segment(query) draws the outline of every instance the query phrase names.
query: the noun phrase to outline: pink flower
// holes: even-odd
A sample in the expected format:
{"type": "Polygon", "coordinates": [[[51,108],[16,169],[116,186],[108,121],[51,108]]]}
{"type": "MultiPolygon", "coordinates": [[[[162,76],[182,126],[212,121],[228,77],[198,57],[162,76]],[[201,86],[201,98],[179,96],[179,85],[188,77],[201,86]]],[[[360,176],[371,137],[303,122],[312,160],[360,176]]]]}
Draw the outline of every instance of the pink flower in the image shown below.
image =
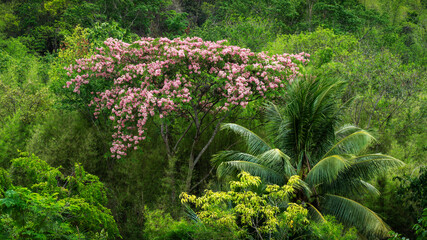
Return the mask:
{"type": "Polygon", "coordinates": [[[70,79],[64,87],[72,89],[77,95],[86,90],[85,85],[97,84],[106,81],[106,86],[112,86],[96,93],[91,92],[94,98],[89,105],[94,108],[94,115],[98,116],[103,110],[110,113],[109,119],[114,123],[113,143],[111,149],[112,157],[120,158],[126,155],[129,149],[137,149],[137,145],[145,138],[145,126],[149,118],[157,114],[162,118],[185,115],[188,109],[192,109],[195,104],[204,111],[218,110],[219,114],[229,110],[231,105],[243,107],[247,106],[249,101],[259,97],[266,97],[265,93],[283,94],[286,83],[292,82],[295,77],[300,75],[297,62],[303,63],[308,61],[309,53],[275,55],[271,57],[264,53],[254,53],[249,50],[234,46],[225,46],[225,40],[216,42],[203,41],[199,38],[173,39],[161,38],[157,40],[150,38],[142,38],[134,43],[142,47],[129,49],[130,44],[110,38],[105,41],[106,48],[97,48],[98,53],[86,59],[78,59],[75,64],[65,68],[70,79]],[[210,96],[219,96],[224,99],[214,106],[203,99],[210,96]],[[71,79],[74,70],[78,73],[71,79]],[[202,101],[196,103],[201,97],[202,101]]]}

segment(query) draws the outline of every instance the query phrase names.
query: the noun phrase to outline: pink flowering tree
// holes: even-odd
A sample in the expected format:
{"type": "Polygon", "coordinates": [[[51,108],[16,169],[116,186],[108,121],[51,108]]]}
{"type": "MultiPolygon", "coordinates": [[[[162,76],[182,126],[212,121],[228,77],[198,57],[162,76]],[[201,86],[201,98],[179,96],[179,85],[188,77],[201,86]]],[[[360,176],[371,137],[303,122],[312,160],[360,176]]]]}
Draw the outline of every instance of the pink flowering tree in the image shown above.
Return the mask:
{"type": "Polygon", "coordinates": [[[293,55],[288,54],[269,56],[264,53],[254,53],[249,50],[235,46],[227,46],[226,41],[210,42],[198,38],[176,39],[172,40],[165,38],[156,39],[150,38],[144,38],[131,44],[113,39],[105,40],[105,47],[97,49],[97,54],[87,58],[76,60],[77,64],[67,67],[68,74],[71,78],[64,87],[73,89],[76,94],[91,96],[91,101],[87,103],[94,111],[93,115],[107,114],[114,127],[114,134],[112,135],[111,156],[117,158],[125,157],[130,150],[135,149],[145,138],[146,123],[151,118],[156,118],[160,126],[160,132],[164,142],[168,157],[174,158],[182,141],[191,131],[193,142],[188,159],[188,172],[186,180],[186,191],[190,191],[194,169],[218,132],[221,123],[238,108],[245,108],[253,99],[267,98],[284,93],[285,85],[291,83],[299,74],[297,64],[306,62],[309,55],[304,53],[293,55]],[[186,119],[187,125],[178,133],[171,134],[173,119],[186,119]],[[202,135],[209,135],[206,142],[200,143],[202,135]]]}

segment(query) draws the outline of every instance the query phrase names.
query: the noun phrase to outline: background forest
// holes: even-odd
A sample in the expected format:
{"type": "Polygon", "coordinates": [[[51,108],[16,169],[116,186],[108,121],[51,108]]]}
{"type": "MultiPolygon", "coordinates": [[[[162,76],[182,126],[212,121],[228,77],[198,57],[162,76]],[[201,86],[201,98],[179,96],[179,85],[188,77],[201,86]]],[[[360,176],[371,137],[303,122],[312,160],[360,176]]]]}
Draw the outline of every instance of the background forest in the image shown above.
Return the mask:
{"type": "MultiPolygon", "coordinates": [[[[427,0],[123,0],[3,0],[0,4],[0,238],[9,239],[348,239],[427,239],[427,137],[426,132],[427,0]],[[228,40],[223,46],[238,46],[256,53],[267,52],[266,58],[275,54],[310,54],[308,63],[297,62],[301,76],[269,99],[254,98],[246,108],[237,108],[228,114],[219,112],[206,114],[206,128],[188,124],[188,119],[178,114],[168,119],[157,115],[145,123],[145,140],[138,143],[136,150],[129,150],[119,158],[112,156],[111,149],[115,128],[104,111],[96,118],[94,106],[87,106],[93,97],[83,89],[80,95],[65,87],[71,79],[66,69],[78,59],[96,55],[107,39],[112,38],[131,43],[142,37],[173,38],[201,37],[204,41],[228,40]],[[356,161],[372,161],[373,165],[358,167],[356,161]],[[348,137],[360,133],[361,137],[347,143],[348,137]],[[306,157],[319,164],[312,168],[306,157]],[[332,170],[318,171],[322,166],[332,170]],[[357,184],[349,176],[357,178],[357,184]],[[371,210],[378,215],[369,215],[371,210]]],[[[97,82],[93,89],[104,90],[109,86],[97,82]]]]}

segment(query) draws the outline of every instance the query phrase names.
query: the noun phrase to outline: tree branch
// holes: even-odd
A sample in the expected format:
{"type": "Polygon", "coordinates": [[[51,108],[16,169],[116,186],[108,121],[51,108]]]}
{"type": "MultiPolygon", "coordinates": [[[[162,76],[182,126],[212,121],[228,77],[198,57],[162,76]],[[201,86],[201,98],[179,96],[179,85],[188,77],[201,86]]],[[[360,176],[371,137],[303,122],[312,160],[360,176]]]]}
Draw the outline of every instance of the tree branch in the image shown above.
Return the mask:
{"type": "Polygon", "coordinates": [[[171,156],[171,152],[172,153],[169,145],[168,136],[167,137],[168,133],[168,130],[167,125],[166,125],[163,123],[161,123],[161,135],[166,147],[167,153],[170,157],[171,156]]]}
{"type": "Polygon", "coordinates": [[[207,175],[201,179],[198,183],[191,187],[192,188],[188,191],[191,192],[193,190],[207,178],[212,172],[214,168],[215,170],[215,167],[212,167],[207,175]]]}
{"type": "Polygon", "coordinates": [[[187,128],[176,143],[175,144],[173,148],[173,152],[176,152],[176,150],[179,144],[182,140],[186,134],[187,134],[193,123],[194,122],[190,122],[190,123],[187,128]]]}
{"type": "Polygon", "coordinates": [[[216,125],[214,131],[212,135],[206,144],[199,153],[194,161],[193,165],[196,165],[197,163],[200,159],[204,152],[205,152],[212,142],[217,133],[218,133],[220,124],[224,121],[223,120],[229,116],[237,106],[234,106],[231,110],[220,119],[216,125]]]}

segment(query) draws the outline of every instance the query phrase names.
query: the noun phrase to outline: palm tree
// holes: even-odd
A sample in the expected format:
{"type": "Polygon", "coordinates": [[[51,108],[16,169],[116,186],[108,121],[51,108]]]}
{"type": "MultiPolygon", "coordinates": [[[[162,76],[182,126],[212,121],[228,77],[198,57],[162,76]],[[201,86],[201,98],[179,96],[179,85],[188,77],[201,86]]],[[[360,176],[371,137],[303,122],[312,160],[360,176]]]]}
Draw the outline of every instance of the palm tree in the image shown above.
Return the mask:
{"type": "Polygon", "coordinates": [[[389,229],[379,216],[369,209],[353,199],[363,194],[379,194],[378,190],[367,181],[390,168],[403,165],[401,161],[392,157],[378,153],[374,154],[366,154],[367,147],[376,139],[368,132],[353,125],[346,125],[339,127],[341,109],[338,104],[340,95],[344,87],[343,81],[317,80],[309,78],[295,81],[288,89],[285,99],[286,105],[281,108],[273,104],[269,104],[266,109],[268,121],[267,133],[270,141],[263,139],[245,127],[231,123],[222,125],[222,129],[230,130],[241,137],[247,147],[247,152],[231,151],[223,151],[215,155],[211,161],[217,166],[217,173],[220,178],[232,176],[241,171],[245,171],[260,177],[267,183],[282,185],[293,175],[299,175],[306,184],[310,190],[298,195],[301,200],[306,203],[307,207],[314,218],[322,220],[324,214],[329,214],[334,216],[343,223],[349,226],[354,226],[365,236],[383,237],[387,236],[389,229]]]}

